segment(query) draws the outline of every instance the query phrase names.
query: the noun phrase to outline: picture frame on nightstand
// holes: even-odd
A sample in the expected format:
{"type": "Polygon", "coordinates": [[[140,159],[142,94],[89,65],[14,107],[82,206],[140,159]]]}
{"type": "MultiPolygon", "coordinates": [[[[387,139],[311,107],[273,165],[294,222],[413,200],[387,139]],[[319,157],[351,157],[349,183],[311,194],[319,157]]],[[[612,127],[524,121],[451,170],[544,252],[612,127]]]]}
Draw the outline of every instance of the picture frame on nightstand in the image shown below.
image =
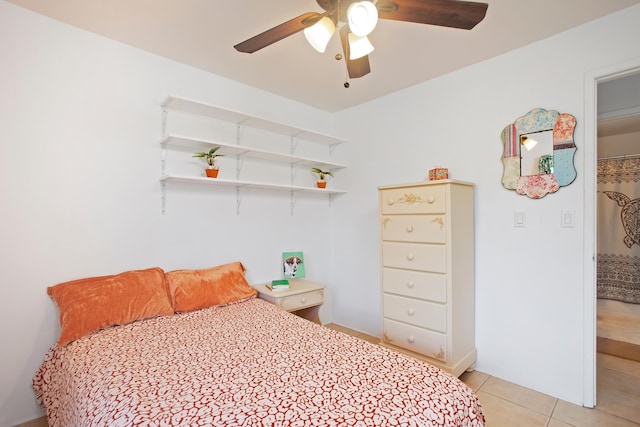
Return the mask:
{"type": "Polygon", "coordinates": [[[282,255],[281,262],[283,274],[284,279],[298,279],[305,278],[306,273],[305,270],[305,266],[303,252],[300,251],[296,252],[283,252],[282,255]]]}

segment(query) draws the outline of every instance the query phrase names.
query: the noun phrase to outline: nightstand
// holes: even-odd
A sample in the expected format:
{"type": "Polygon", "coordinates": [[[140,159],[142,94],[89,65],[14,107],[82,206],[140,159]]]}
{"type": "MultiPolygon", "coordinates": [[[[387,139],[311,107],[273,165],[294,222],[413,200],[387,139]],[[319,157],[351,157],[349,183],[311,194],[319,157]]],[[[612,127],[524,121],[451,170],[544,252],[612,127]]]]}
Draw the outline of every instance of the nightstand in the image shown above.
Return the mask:
{"type": "Polygon", "coordinates": [[[261,284],[252,286],[259,292],[259,298],[260,298],[278,306],[282,309],[314,322],[320,324],[319,313],[319,309],[324,301],[324,286],[318,283],[304,279],[289,279],[290,286],[288,290],[280,291],[273,291],[265,286],[268,284],[261,284]]]}

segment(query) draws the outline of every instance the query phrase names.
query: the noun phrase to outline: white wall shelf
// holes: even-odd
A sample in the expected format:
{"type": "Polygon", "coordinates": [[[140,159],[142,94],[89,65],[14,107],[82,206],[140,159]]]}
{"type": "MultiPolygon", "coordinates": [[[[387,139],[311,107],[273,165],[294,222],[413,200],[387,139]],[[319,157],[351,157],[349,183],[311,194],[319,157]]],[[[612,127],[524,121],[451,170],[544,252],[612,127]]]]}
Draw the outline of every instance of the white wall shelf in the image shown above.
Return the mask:
{"type": "Polygon", "coordinates": [[[251,188],[281,191],[289,191],[291,198],[291,215],[296,202],[295,197],[296,193],[308,193],[328,196],[330,204],[334,196],[346,193],[346,191],[338,189],[322,189],[293,184],[297,168],[318,168],[334,172],[347,167],[345,165],[328,160],[322,160],[294,154],[299,143],[309,143],[329,146],[329,157],[336,146],[347,141],[341,138],[260,118],[235,111],[176,96],[168,96],[162,103],[162,137],[160,144],[162,148],[161,173],[161,211],[165,213],[166,190],[168,182],[177,182],[189,184],[202,184],[216,186],[230,186],[236,188],[236,202],[238,215],[241,200],[240,189],[251,188]],[[173,150],[184,148],[206,151],[215,146],[221,147],[216,153],[236,158],[236,179],[212,178],[170,173],[165,170],[167,153],[173,150]],[[218,120],[236,125],[236,143],[220,142],[214,139],[210,139],[167,133],[167,119],[171,111],[181,112],[198,115],[206,119],[218,120]],[[268,177],[263,181],[241,179],[241,174],[245,158],[278,163],[290,167],[290,183],[269,182],[268,177]],[[280,151],[257,148],[243,143],[243,128],[251,128],[290,138],[291,153],[284,153],[280,151]]]}
{"type": "Polygon", "coordinates": [[[169,135],[159,142],[164,149],[168,146],[177,146],[190,147],[207,151],[214,146],[218,146],[221,148],[216,153],[228,156],[232,156],[239,155],[243,157],[274,161],[285,163],[296,166],[309,168],[316,167],[324,170],[329,168],[333,171],[340,169],[346,168],[346,166],[341,164],[275,152],[210,140],[200,139],[177,135],[169,135]]]}
{"type": "Polygon", "coordinates": [[[168,96],[162,104],[163,108],[186,112],[242,125],[248,127],[259,129],[275,133],[326,145],[332,146],[347,142],[344,139],[337,137],[275,122],[231,110],[210,105],[185,98],[173,96],[168,96]]]}
{"type": "Polygon", "coordinates": [[[192,183],[197,183],[216,186],[229,186],[240,187],[259,188],[275,190],[286,190],[295,192],[299,192],[337,195],[347,193],[343,190],[329,189],[321,189],[317,188],[282,184],[273,184],[265,182],[252,181],[236,180],[216,178],[215,179],[204,177],[185,176],[177,175],[164,175],[159,179],[164,182],[168,181],[192,183]]]}

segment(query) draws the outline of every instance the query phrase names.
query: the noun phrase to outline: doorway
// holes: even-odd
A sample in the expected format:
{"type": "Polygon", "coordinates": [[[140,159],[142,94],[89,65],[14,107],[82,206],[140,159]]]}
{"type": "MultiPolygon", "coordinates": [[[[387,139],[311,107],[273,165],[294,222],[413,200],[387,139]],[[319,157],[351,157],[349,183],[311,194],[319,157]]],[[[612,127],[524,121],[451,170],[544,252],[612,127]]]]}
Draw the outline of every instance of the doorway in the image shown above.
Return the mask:
{"type": "Polygon", "coordinates": [[[587,73],[585,77],[585,141],[584,164],[585,175],[584,220],[584,298],[583,302],[585,323],[583,340],[584,346],[583,405],[587,407],[594,407],[596,403],[596,369],[597,304],[596,267],[597,245],[597,209],[596,198],[597,186],[598,116],[598,85],[634,74],[640,73],[640,58],[630,62],[587,73]]]}
{"type": "Polygon", "coordinates": [[[634,72],[624,76],[598,83],[597,104],[598,115],[597,132],[597,192],[596,196],[597,218],[597,307],[597,352],[633,360],[640,361],[640,241],[634,211],[638,202],[632,202],[640,197],[640,72],[634,72]]]}

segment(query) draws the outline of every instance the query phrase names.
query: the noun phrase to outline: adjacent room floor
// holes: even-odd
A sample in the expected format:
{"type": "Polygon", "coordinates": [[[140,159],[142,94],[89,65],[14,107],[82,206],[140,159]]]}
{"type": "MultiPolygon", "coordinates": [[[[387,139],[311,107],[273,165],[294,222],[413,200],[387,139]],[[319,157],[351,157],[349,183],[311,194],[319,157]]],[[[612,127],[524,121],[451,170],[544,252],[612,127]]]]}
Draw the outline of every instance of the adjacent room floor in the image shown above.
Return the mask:
{"type": "Polygon", "coordinates": [[[598,352],[633,360],[640,362],[640,315],[633,313],[621,313],[608,311],[599,309],[597,313],[597,346],[598,352]]]}
{"type": "MultiPolygon", "coordinates": [[[[613,356],[608,354],[598,353],[597,358],[597,395],[598,401],[596,409],[587,409],[511,383],[478,371],[463,374],[461,379],[478,394],[486,417],[486,427],[565,427],[569,426],[584,427],[640,427],[640,362],[613,356]]],[[[334,324],[327,324],[329,328],[340,331],[377,344],[380,339],[334,324]]],[[[23,424],[17,427],[47,427],[46,418],[42,418],[23,424]]]]}

